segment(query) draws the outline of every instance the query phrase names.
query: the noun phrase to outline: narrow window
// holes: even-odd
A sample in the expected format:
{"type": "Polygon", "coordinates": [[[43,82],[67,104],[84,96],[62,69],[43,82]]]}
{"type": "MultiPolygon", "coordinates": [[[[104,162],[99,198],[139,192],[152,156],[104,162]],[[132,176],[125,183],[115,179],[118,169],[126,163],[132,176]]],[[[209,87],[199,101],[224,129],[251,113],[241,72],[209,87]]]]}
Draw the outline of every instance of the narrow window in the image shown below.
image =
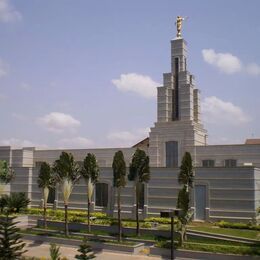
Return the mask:
{"type": "Polygon", "coordinates": [[[178,167],[178,142],[176,141],[168,141],[170,142],[166,142],[166,167],[178,167]]]}
{"type": "Polygon", "coordinates": [[[236,167],[237,165],[237,160],[233,159],[226,159],[225,162],[225,167],[236,167]]]}
{"type": "Polygon", "coordinates": [[[202,162],[202,166],[205,167],[214,167],[215,165],[215,161],[213,160],[203,160],[202,162]]]}
{"type": "Polygon", "coordinates": [[[108,184],[104,183],[97,183],[95,187],[95,205],[101,207],[107,207],[108,203],[108,184]]]}
{"type": "Polygon", "coordinates": [[[54,188],[50,188],[49,190],[49,194],[48,198],[47,203],[52,204],[54,204],[55,199],[56,195],[56,189],[54,188]]]}
{"type": "Polygon", "coordinates": [[[144,184],[142,184],[140,189],[139,202],[139,209],[143,209],[144,207],[144,193],[145,189],[144,184]]]}

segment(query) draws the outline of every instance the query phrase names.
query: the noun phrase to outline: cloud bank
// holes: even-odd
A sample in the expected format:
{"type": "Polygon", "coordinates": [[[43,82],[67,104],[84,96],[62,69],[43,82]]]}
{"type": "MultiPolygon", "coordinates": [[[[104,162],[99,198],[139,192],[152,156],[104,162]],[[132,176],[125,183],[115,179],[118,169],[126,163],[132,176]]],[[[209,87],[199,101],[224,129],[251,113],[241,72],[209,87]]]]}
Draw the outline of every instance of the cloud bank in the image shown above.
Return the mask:
{"type": "Polygon", "coordinates": [[[22,19],[22,15],[11,5],[10,0],[0,0],[0,22],[8,23],[11,22],[18,21],[22,19]]]}
{"type": "Polygon", "coordinates": [[[50,132],[61,133],[68,130],[69,131],[74,130],[80,126],[81,125],[80,121],[79,121],[71,116],[72,115],[56,112],[52,112],[44,116],[38,118],[36,121],[39,125],[43,127],[50,132]]]}
{"type": "Polygon", "coordinates": [[[230,102],[227,102],[220,99],[214,96],[212,96],[204,99],[202,103],[202,111],[204,120],[208,123],[218,125],[224,124],[235,125],[239,125],[247,123],[251,120],[249,116],[239,107],[230,102]]]}
{"type": "Polygon", "coordinates": [[[145,98],[155,98],[157,93],[156,88],[159,84],[151,79],[149,76],[133,73],[130,73],[126,74],[121,74],[119,79],[113,79],[112,82],[116,87],[119,90],[123,92],[132,92],[137,94],[145,98]]]}
{"type": "Polygon", "coordinates": [[[244,65],[241,60],[237,57],[230,53],[218,53],[213,49],[203,49],[202,51],[202,55],[205,62],[215,67],[220,71],[226,74],[234,74],[242,71],[250,75],[256,76],[260,76],[260,67],[257,63],[252,63],[244,65]]]}

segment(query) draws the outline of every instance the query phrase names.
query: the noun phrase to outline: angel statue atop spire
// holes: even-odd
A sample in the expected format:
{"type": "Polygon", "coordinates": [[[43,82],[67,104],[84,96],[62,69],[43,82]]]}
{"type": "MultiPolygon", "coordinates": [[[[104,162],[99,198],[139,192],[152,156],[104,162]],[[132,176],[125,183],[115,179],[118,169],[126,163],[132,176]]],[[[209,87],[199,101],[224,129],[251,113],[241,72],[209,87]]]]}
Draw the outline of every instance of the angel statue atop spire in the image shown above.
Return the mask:
{"type": "Polygon", "coordinates": [[[186,18],[179,16],[178,15],[175,23],[175,24],[177,28],[177,37],[180,38],[181,36],[182,22],[188,18],[189,17],[184,17],[186,18]]]}

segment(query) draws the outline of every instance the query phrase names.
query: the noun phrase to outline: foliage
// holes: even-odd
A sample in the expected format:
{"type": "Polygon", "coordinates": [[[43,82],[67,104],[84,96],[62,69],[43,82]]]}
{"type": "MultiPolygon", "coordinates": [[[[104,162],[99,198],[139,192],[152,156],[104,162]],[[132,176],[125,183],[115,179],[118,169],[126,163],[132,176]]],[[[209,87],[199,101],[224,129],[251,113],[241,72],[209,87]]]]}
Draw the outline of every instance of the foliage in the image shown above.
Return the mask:
{"type": "Polygon", "coordinates": [[[52,243],[50,245],[50,249],[49,249],[51,260],[58,260],[62,259],[60,257],[61,255],[60,250],[60,246],[59,248],[56,244],[52,243]]]}
{"type": "Polygon", "coordinates": [[[8,211],[8,213],[18,213],[23,209],[27,207],[30,202],[31,201],[27,198],[25,193],[21,192],[17,193],[12,193],[9,195],[3,195],[0,199],[0,211],[2,214],[4,210],[8,211]]]}
{"type": "Polygon", "coordinates": [[[65,233],[67,236],[69,232],[68,227],[68,218],[67,214],[68,206],[69,199],[72,192],[74,186],[79,179],[80,177],[80,171],[79,166],[75,161],[73,155],[70,153],[62,152],[58,160],[55,161],[53,166],[54,178],[56,182],[60,185],[63,196],[64,203],[65,219],[65,233]]]}
{"type": "Polygon", "coordinates": [[[150,178],[150,171],[149,162],[149,158],[143,150],[137,149],[132,158],[131,164],[130,164],[128,177],[129,181],[134,181],[142,183],[146,183],[149,182],[150,178]]]}
{"type": "Polygon", "coordinates": [[[188,188],[192,188],[193,187],[194,175],[192,161],[191,155],[189,152],[185,152],[184,156],[183,157],[180,169],[180,174],[179,172],[178,180],[179,184],[183,184],[184,185],[188,188]]]}
{"type": "Polygon", "coordinates": [[[46,229],[47,227],[46,210],[47,206],[47,202],[50,188],[54,187],[55,185],[54,180],[52,174],[51,166],[48,163],[44,162],[41,164],[40,171],[37,182],[38,183],[38,187],[42,189],[43,191],[44,210],[44,223],[46,229]]]}
{"type": "Polygon", "coordinates": [[[95,256],[93,252],[92,251],[91,247],[87,244],[87,240],[86,237],[84,237],[83,242],[80,246],[78,250],[77,250],[80,254],[75,256],[76,259],[87,260],[87,259],[91,259],[95,258],[95,256]]]}
{"type": "Polygon", "coordinates": [[[113,167],[113,181],[114,187],[124,187],[126,183],[125,177],[126,173],[126,164],[124,158],[123,152],[121,151],[119,151],[115,153],[113,160],[112,169],[113,167]]]}
{"type": "MultiPolygon", "coordinates": [[[[245,245],[241,246],[228,245],[220,244],[214,244],[194,243],[184,243],[182,247],[183,249],[195,251],[201,251],[219,253],[235,254],[244,255],[260,255],[260,248],[256,246],[245,245]]],[[[165,248],[169,248],[169,250],[171,246],[170,242],[166,241],[160,241],[155,245],[158,247],[165,248]]]]}
{"type": "Polygon", "coordinates": [[[4,218],[0,218],[0,259],[5,260],[18,259],[27,251],[23,249],[25,245],[25,243],[21,240],[22,236],[17,232],[19,232],[19,228],[15,227],[18,222],[14,222],[12,221],[16,218],[12,217],[9,217],[7,214],[4,218]]]}
{"type": "Polygon", "coordinates": [[[221,222],[217,222],[216,225],[222,228],[228,228],[239,229],[243,229],[256,230],[260,231],[260,225],[253,225],[250,223],[234,223],[223,221],[219,221],[221,222]]]}
{"type": "Polygon", "coordinates": [[[84,160],[82,169],[81,170],[81,174],[85,181],[87,186],[87,190],[88,210],[88,216],[87,214],[88,220],[88,232],[90,232],[90,209],[91,199],[93,194],[94,186],[98,179],[99,173],[99,169],[96,158],[94,154],[88,153],[84,160]]]}
{"type": "Polygon", "coordinates": [[[189,152],[185,152],[184,157],[183,155],[182,163],[180,168],[180,172],[178,178],[178,182],[183,185],[182,189],[179,191],[178,195],[177,204],[177,208],[181,209],[181,211],[178,217],[179,223],[179,227],[178,227],[180,234],[180,245],[182,245],[184,240],[187,240],[186,232],[187,226],[188,223],[192,220],[193,212],[190,208],[190,201],[189,188],[192,188],[193,186],[194,175],[193,171],[192,160],[191,156],[189,152]]]}
{"type": "Polygon", "coordinates": [[[135,186],[136,206],[136,233],[139,237],[140,236],[139,215],[139,204],[142,188],[143,183],[148,183],[150,179],[150,175],[149,158],[143,150],[137,149],[134,154],[131,161],[129,169],[128,179],[135,182],[135,186]]]}
{"type": "Polygon", "coordinates": [[[118,221],[118,241],[121,242],[122,238],[122,233],[121,214],[121,187],[124,187],[126,183],[125,177],[126,173],[126,164],[124,158],[123,152],[119,150],[115,154],[113,160],[112,169],[113,167],[113,183],[115,188],[116,186],[117,190],[117,201],[118,221]]]}
{"type": "Polygon", "coordinates": [[[14,176],[14,172],[8,165],[7,161],[0,160],[0,183],[6,184],[10,182],[12,181],[10,180],[12,180],[14,176]]]}
{"type": "MultiPolygon", "coordinates": [[[[171,224],[171,218],[167,218],[155,217],[151,217],[149,218],[145,218],[144,221],[147,222],[154,222],[160,224],[171,224]]],[[[175,218],[174,220],[175,224],[177,221],[175,218]]]]}

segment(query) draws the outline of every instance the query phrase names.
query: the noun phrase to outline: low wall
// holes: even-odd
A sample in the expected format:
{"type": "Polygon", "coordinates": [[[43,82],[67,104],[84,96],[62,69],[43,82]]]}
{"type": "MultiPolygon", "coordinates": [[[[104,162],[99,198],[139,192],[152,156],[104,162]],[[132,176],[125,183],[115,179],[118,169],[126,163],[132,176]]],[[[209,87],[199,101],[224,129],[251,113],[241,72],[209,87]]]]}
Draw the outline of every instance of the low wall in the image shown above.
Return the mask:
{"type": "MultiPolygon", "coordinates": [[[[137,243],[134,245],[125,245],[109,243],[105,243],[90,241],[88,241],[88,244],[95,250],[100,250],[118,252],[123,252],[133,254],[137,254],[142,250],[144,249],[144,244],[142,243],[137,243]]],[[[82,245],[82,240],[70,239],[62,238],[58,238],[41,235],[37,235],[25,234],[24,236],[23,234],[23,239],[28,240],[43,242],[50,243],[55,243],[60,245],[73,246],[78,247],[81,243],[82,245]]]]}

